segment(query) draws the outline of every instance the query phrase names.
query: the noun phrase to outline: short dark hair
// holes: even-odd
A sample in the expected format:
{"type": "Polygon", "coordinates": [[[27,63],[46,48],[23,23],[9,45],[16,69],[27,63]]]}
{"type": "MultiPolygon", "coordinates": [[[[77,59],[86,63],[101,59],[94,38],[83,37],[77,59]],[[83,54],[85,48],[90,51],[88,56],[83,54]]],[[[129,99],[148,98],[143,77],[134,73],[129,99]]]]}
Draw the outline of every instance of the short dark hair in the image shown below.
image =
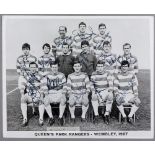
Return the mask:
{"type": "Polygon", "coordinates": [[[103,44],[103,48],[105,44],[106,45],[109,45],[109,43],[111,47],[111,43],[108,41],[104,41],[103,44]]]}
{"type": "Polygon", "coordinates": [[[29,49],[30,51],[30,45],[28,43],[24,43],[22,46],[22,50],[25,49],[29,49]]]}
{"type": "Polygon", "coordinates": [[[81,48],[84,44],[85,45],[89,46],[89,42],[87,40],[83,40],[81,43],[81,48]]]}
{"type": "Polygon", "coordinates": [[[99,64],[103,64],[104,66],[105,62],[106,61],[100,60],[96,63],[99,64]]]}
{"type": "Polygon", "coordinates": [[[80,23],[79,24],[79,28],[80,26],[81,25],[85,25],[86,27],[86,23],[82,22],[80,23]]]}
{"type": "Polygon", "coordinates": [[[57,61],[52,61],[50,64],[51,68],[53,65],[58,65],[58,61],[56,60],[57,61]]]}
{"type": "Polygon", "coordinates": [[[69,44],[67,42],[63,42],[62,47],[64,45],[68,45],[68,49],[69,48],[69,44]]]}
{"type": "Polygon", "coordinates": [[[106,25],[104,23],[100,23],[102,24],[99,24],[98,28],[101,28],[99,27],[104,26],[106,29],[106,25]]]}
{"type": "Polygon", "coordinates": [[[42,46],[42,50],[43,48],[44,50],[45,46],[50,48],[51,50],[51,48],[50,44],[46,43],[42,46]]]}
{"type": "Polygon", "coordinates": [[[67,27],[65,26],[60,26],[59,29],[59,31],[61,27],[63,27],[67,33],[67,27]]]}
{"type": "Polygon", "coordinates": [[[128,65],[128,68],[130,64],[129,63],[127,60],[123,60],[121,63],[121,67],[125,65],[128,65]]]}
{"type": "Polygon", "coordinates": [[[29,68],[31,65],[35,65],[37,69],[38,67],[37,63],[33,62],[32,62],[30,63],[29,64],[29,68]]]}
{"type": "Polygon", "coordinates": [[[126,43],[124,44],[123,45],[123,49],[124,47],[124,46],[128,46],[129,45],[131,49],[131,44],[127,43],[126,43]]]}
{"type": "Polygon", "coordinates": [[[80,64],[82,63],[78,60],[74,60],[73,65],[78,64],[82,65],[80,64]]]}

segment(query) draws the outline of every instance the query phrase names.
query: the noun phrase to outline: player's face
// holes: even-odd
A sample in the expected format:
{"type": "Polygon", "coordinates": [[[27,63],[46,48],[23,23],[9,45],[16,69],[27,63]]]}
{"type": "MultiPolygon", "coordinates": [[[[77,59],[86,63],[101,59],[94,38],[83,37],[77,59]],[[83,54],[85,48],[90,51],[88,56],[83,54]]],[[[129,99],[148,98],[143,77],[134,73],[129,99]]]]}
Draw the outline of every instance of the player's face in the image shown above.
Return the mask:
{"type": "Polygon", "coordinates": [[[82,45],[82,47],[81,47],[83,52],[89,52],[89,46],[87,45],[82,45]]]}
{"type": "Polygon", "coordinates": [[[96,70],[100,72],[103,72],[104,70],[104,65],[102,64],[97,64],[97,66],[96,70]]]}
{"type": "Polygon", "coordinates": [[[64,27],[61,27],[59,30],[60,37],[61,35],[62,37],[66,35],[66,31],[64,27]]]}
{"type": "Polygon", "coordinates": [[[111,45],[109,43],[108,45],[104,45],[104,47],[103,48],[105,53],[109,53],[111,50],[111,45]]]}
{"type": "Polygon", "coordinates": [[[63,45],[62,49],[64,54],[67,54],[69,52],[69,48],[68,45],[63,45]]]}
{"type": "Polygon", "coordinates": [[[79,26],[79,30],[81,33],[85,33],[86,29],[86,25],[81,25],[79,26]]]}
{"type": "Polygon", "coordinates": [[[122,68],[121,69],[123,73],[126,73],[127,72],[129,67],[127,66],[129,65],[124,65],[120,67],[122,68]]]}
{"type": "Polygon", "coordinates": [[[99,29],[100,34],[103,35],[104,34],[106,30],[105,26],[100,26],[99,29]]]}
{"type": "Polygon", "coordinates": [[[30,50],[28,49],[30,48],[26,48],[22,49],[22,50],[24,54],[25,55],[29,55],[30,50]]]}
{"type": "Polygon", "coordinates": [[[75,72],[78,73],[80,72],[82,67],[80,63],[77,63],[76,65],[75,63],[73,67],[75,72]]]}
{"type": "Polygon", "coordinates": [[[53,64],[51,68],[53,73],[56,74],[58,71],[58,65],[56,63],[54,66],[53,64]]]}
{"type": "Polygon", "coordinates": [[[126,45],[126,47],[125,45],[123,49],[124,51],[125,56],[126,55],[130,54],[131,47],[129,46],[131,45],[126,45]]]}
{"type": "Polygon", "coordinates": [[[50,47],[44,46],[44,49],[43,50],[44,54],[48,54],[50,51],[50,47]]]}
{"type": "Polygon", "coordinates": [[[31,64],[29,68],[31,73],[34,74],[36,73],[38,69],[37,68],[35,64],[31,64]]]}

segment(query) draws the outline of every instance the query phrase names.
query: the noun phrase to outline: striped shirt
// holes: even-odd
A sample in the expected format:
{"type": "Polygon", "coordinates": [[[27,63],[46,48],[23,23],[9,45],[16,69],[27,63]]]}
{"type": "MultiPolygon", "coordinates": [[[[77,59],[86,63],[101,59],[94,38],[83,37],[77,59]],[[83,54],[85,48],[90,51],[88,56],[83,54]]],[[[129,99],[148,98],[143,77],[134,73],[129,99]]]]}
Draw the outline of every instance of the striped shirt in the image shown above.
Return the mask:
{"type": "Polygon", "coordinates": [[[103,73],[96,71],[94,72],[93,73],[91,77],[91,83],[92,91],[99,92],[104,90],[108,88],[114,89],[113,88],[113,83],[111,75],[107,72],[103,72],[103,73]]]}
{"type": "Polygon", "coordinates": [[[33,73],[29,73],[24,76],[20,76],[19,80],[18,81],[18,88],[19,88],[21,92],[28,93],[28,95],[32,97],[33,100],[35,100],[35,99],[40,97],[41,90],[40,89],[41,80],[42,76],[41,77],[38,73],[32,74],[33,73]]]}
{"type": "Polygon", "coordinates": [[[118,73],[115,78],[114,83],[114,90],[115,94],[121,93],[125,94],[123,93],[131,93],[137,95],[138,95],[138,89],[136,81],[135,75],[128,72],[129,73],[124,74],[122,73],[118,73]]]}
{"type": "Polygon", "coordinates": [[[108,41],[111,43],[112,39],[112,38],[109,33],[108,31],[107,33],[106,33],[103,35],[99,34],[95,36],[92,40],[92,44],[94,49],[97,50],[103,50],[103,42],[108,41]]]}
{"type": "Polygon", "coordinates": [[[90,82],[88,77],[86,73],[81,72],[78,74],[74,72],[75,73],[70,74],[68,77],[67,81],[66,88],[69,94],[71,93],[76,94],[82,94],[89,93],[90,91],[90,82]]]}
{"type": "Polygon", "coordinates": [[[83,33],[79,33],[81,32],[77,33],[78,34],[74,36],[73,39],[73,45],[72,43],[73,51],[73,56],[75,57],[81,53],[82,52],[81,47],[81,43],[84,39],[85,40],[89,42],[90,42],[90,41],[92,38],[93,34],[83,33]]]}
{"type": "Polygon", "coordinates": [[[25,73],[29,72],[29,64],[32,62],[37,62],[37,58],[34,56],[30,55],[26,56],[28,55],[22,55],[18,57],[17,60],[16,64],[17,72],[19,75],[23,75],[23,73],[24,73],[27,72],[25,73]]]}
{"type": "Polygon", "coordinates": [[[41,84],[41,88],[44,93],[44,94],[53,93],[51,92],[59,90],[64,89],[64,87],[66,84],[66,79],[64,74],[60,72],[56,73],[58,74],[50,73],[48,74],[42,79],[41,84]]]}
{"type": "Polygon", "coordinates": [[[73,41],[72,37],[70,36],[66,36],[63,38],[59,37],[54,39],[54,42],[56,46],[56,57],[57,57],[63,54],[62,50],[62,46],[65,41],[70,47],[73,41]]]}
{"type": "Polygon", "coordinates": [[[102,53],[99,58],[99,60],[104,61],[105,62],[106,70],[109,71],[113,70],[114,71],[116,69],[117,63],[116,55],[111,53],[102,53]]]}
{"type": "Polygon", "coordinates": [[[135,74],[136,73],[138,73],[138,62],[136,57],[131,54],[127,57],[125,55],[119,56],[118,56],[117,60],[118,64],[117,62],[118,66],[118,70],[120,71],[121,62],[124,60],[127,60],[128,61],[130,65],[129,70],[130,71],[135,74]]]}
{"type": "Polygon", "coordinates": [[[42,74],[46,73],[44,72],[49,72],[50,70],[50,64],[55,61],[55,57],[53,55],[49,54],[46,54],[42,56],[38,59],[38,64],[39,72],[42,74]]]}

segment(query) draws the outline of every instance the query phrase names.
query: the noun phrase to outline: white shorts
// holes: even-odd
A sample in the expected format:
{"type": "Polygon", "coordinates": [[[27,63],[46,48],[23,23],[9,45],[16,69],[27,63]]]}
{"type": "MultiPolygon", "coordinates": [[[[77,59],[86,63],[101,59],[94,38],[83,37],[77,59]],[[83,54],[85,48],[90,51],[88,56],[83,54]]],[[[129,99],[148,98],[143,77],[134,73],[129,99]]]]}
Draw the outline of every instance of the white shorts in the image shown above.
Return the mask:
{"type": "Polygon", "coordinates": [[[105,89],[105,90],[98,93],[97,92],[97,96],[99,104],[100,105],[105,104],[105,103],[108,99],[109,96],[113,96],[112,92],[109,92],[108,89],[105,89]]]}
{"type": "Polygon", "coordinates": [[[78,105],[82,105],[83,103],[87,104],[89,102],[88,99],[88,95],[84,94],[83,95],[81,94],[72,94],[69,98],[69,104],[74,104],[78,106],[78,105]]]}
{"type": "Polygon", "coordinates": [[[42,102],[41,103],[39,96],[38,98],[34,98],[31,96],[27,94],[29,93],[24,94],[24,95],[21,99],[21,103],[27,103],[28,104],[32,103],[37,104],[41,104],[42,102]]]}
{"type": "Polygon", "coordinates": [[[52,93],[50,90],[50,94],[47,95],[44,99],[44,103],[45,105],[49,105],[51,103],[55,104],[60,103],[65,103],[66,102],[66,98],[64,94],[62,94],[62,90],[57,90],[59,91],[54,90],[52,93]]]}
{"type": "Polygon", "coordinates": [[[116,101],[123,104],[124,105],[128,105],[132,104],[132,103],[128,101],[133,101],[134,97],[135,98],[134,94],[130,93],[123,93],[125,94],[120,94],[116,97],[116,101]],[[121,98],[123,99],[120,99],[121,98]]]}

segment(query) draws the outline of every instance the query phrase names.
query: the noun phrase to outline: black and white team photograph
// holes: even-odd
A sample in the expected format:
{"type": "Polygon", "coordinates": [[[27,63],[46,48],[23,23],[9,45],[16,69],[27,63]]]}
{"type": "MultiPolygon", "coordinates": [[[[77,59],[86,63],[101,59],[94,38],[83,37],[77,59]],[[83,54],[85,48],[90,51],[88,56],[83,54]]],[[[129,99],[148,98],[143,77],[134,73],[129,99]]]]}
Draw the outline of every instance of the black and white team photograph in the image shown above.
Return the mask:
{"type": "Polygon", "coordinates": [[[154,67],[153,63],[154,59],[154,16],[88,16],[84,15],[72,16],[53,15],[49,16],[4,15],[2,19],[3,63],[3,136],[9,138],[73,138],[122,139],[139,139],[152,138],[154,134],[154,105],[153,101],[154,85],[154,67]]]}

